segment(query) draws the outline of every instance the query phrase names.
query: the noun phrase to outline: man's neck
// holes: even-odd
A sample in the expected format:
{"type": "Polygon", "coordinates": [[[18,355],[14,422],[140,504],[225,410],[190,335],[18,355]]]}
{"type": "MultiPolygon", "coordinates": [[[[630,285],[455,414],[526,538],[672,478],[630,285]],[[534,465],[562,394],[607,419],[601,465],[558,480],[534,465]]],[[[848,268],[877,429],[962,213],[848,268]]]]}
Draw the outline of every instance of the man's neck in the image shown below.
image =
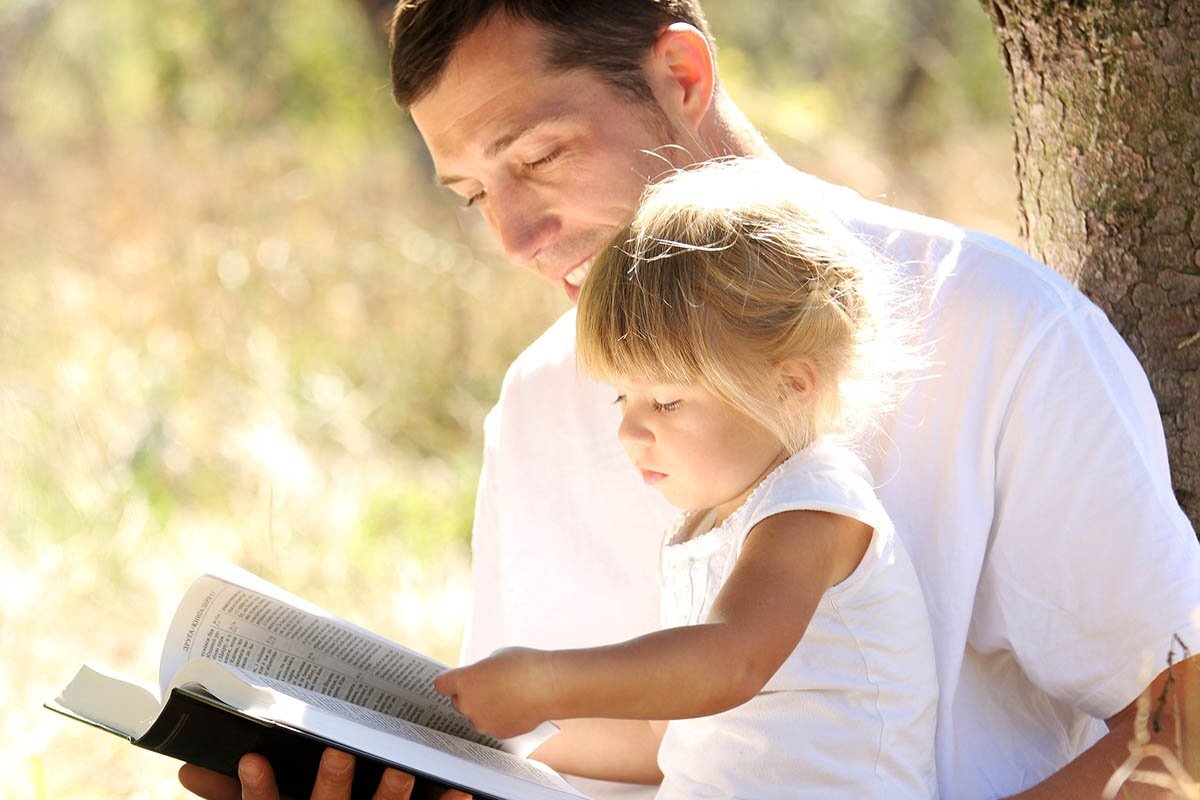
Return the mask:
{"type": "Polygon", "coordinates": [[[708,157],[737,156],[776,157],[774,153],[761,135],[723,89],[718,89],[714,94],[712,111],[702,129],[702,133],[709,147],[708,157]]]}

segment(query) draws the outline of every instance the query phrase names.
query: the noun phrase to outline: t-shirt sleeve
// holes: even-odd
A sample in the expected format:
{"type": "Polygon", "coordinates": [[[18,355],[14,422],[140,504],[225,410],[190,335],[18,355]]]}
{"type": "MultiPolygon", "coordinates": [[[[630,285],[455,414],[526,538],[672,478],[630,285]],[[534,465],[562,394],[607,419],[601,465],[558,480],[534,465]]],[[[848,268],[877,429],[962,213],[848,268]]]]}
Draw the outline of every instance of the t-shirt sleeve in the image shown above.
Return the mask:
{"type": "Polygon", "coordinates": [[[472,663],[487,656],[500,646],[503,639],[503,622],[501,616],[498,546],[499,542],[499,507],[500,497],[497,453],[501,410],[498,405],[490,411],[485,420],[483,464],[477,490],[472,535],[472,597],[469,615],[465,627],[460,655],[460,664],[472,663]]]}
{"type": "Polygon", "coordinates": [[[1104,719],[1127,706],[1153,677],[1166,668],[1173,635],[1179,635],[1193,651],[1200,649],[1200,546],[1171,489],[1161,426],[1148,382],[1137,361],[1098,309],[1089,306],[1060,318],[1046,332],[1019,373],[1001,427],[995,455],[997,492],[989,549],[980,581],[968,642],[977,650],[1011,649],[1029,677],[1054,698],[1104,719]]]}

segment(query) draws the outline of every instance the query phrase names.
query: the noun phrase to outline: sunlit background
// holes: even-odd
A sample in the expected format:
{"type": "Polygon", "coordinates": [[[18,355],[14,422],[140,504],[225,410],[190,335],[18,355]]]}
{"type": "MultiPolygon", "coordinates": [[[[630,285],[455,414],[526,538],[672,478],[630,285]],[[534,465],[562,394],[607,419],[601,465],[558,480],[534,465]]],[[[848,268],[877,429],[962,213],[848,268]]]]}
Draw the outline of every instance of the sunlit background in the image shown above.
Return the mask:
{"type": "MultiPolygon", "coordinates": [[[[86,660],[154,683],[160,642],[176,600],[205,558],[224,556],[352,620],[446,661],[454,661],[468,598],[469,533],[483,422],[507,363],[567,306],[559,292],[504,264],[475,218],[435,191],[419,140],[389,96],[384,37],[356,0],[0,0],[0,648],[0,796],[18,798],[180,798],[173,764],[41,709],[86,660]]],[[[791,163],[880,199],[1013,238],[1015,210],[1007,95],[990,26],[975,0],[707,0],[724,79],[735,99],[791,163]]]]}

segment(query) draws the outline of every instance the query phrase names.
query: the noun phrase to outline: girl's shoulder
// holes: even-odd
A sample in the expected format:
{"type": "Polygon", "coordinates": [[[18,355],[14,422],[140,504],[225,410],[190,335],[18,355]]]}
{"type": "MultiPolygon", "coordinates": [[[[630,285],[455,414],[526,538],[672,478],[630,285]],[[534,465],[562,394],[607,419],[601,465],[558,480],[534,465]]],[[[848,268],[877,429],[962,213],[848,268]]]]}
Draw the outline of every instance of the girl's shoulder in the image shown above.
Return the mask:
{"type": "Polygon", "coordinates": [[[747,532],[762,519],[789,511],[812,510],[839,514],[853,518],[890,535],[892,525],[874,490],[874,479],[862,460],[853,452],[831,440],[822,439],[790,457],[764,479],[734,516],[740,514],[740,527],[747,532]]]}
{"type": "Polygon", "coordinates": [[[736,553],[755,525],[768,517],[791,511],[822,511],[844,515],[861,521],[891,538],[892,530],[891,522],[875,494],[871,474],[860,458],[850,450],[830,439],[822,439],[791,456],[774,469],[751,491],[743,503],[718,525],[712,525],[712,509],[682,512],[664,535],[663,552],[667,557],[693,560],[711,558],[715,553],[732,548],[736,553]]]}

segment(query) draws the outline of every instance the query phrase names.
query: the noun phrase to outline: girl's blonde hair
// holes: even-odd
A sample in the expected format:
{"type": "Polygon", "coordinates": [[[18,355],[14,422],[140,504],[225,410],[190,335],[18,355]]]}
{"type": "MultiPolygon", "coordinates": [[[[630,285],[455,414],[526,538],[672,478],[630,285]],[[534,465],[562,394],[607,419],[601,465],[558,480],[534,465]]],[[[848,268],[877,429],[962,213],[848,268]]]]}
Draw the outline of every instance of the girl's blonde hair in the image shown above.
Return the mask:
{"type": "Polygon", "coordinates": [[[623,378],[678,384],[698,383],[731,406],[773,431],[790,453],[800,450],[821,435],[840,434],[850,439],[895,403],[917,360],[893,289],[896,270],[889,268],[839,222],[825,216],[816,182],[775,160],[742,158],[710,162],[678,172],[647,189],[631,222],[595,260],[579,299],[576,352],[583,368],[598,379],[618,383],[623,378]],[[808,359],[816,374],[814,401],[797,414],[778,366],[790,358],[808,359]]]}

